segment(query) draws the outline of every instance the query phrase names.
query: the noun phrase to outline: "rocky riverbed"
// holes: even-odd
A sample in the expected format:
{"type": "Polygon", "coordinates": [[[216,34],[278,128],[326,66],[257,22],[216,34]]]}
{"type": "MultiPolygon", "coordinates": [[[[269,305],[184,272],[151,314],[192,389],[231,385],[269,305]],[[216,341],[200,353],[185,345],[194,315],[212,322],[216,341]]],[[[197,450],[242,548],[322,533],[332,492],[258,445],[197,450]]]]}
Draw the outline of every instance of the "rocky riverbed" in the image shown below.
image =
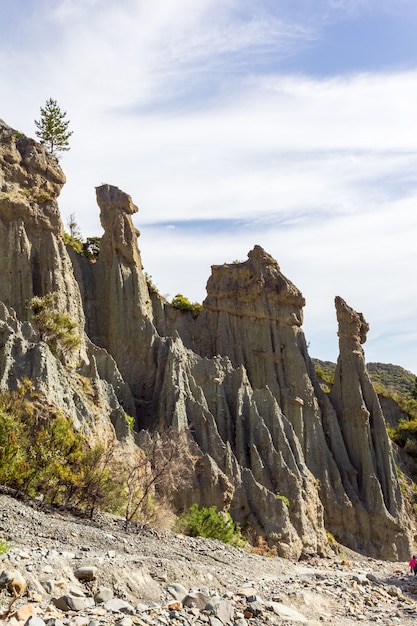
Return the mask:
{"type": "Polygon", "coordinates": [[[296,563],[274,557],[266,557],[230,547],[218,541],[184,536],[165,530],[124,530],[122,520],[104,515],[92,521],[56,511],[44,513],[6,495],[0,495],[0,538],[11,546],[0,562],[0,572],[17,572],[24,577],[28,587],[7,612],[11,596],[6,587],[0,591],[1,624],[41,626],[99,626],[104,623],[122,626],[221,626],[228,624],[239,626],[255,626],[259,624],[284,625],[297,623],[348,626],[356,624],[410,625],[417,617],[417,579],[409,574],[407,564],[377,561],[346,550],[331,558],[316,558],[296,563]]]}

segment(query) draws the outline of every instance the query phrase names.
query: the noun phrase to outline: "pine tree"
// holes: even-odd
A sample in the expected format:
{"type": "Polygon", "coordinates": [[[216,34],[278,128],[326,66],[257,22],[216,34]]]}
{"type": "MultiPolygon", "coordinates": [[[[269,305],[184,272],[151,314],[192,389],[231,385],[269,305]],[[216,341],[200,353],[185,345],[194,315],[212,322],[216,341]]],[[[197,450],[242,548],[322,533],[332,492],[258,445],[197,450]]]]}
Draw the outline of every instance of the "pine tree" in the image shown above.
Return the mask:
{"type": "Polygon", "coordinates": [[[70,150],[68,139],[74,132],[68,130],[69,121],[65,120],[66,112],[62,112],[56,101],[51,98],[46,102],[45,107],[40,107],[41,116],[39,121],[35,120],[35,124],[38,129],[35,134],[40,138],[40,142],[45,145],[47,151],[54,155],[58,152],[70,150]]]}

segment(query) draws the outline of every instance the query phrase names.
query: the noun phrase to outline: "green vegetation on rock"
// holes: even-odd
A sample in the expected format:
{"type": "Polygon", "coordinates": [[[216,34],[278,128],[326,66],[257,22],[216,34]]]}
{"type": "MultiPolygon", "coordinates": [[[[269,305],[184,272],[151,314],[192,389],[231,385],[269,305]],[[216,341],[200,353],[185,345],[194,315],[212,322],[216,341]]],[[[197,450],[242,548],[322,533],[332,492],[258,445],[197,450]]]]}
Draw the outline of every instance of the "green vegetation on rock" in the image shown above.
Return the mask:
{"type": "Polygon", "coordinates": [[[171,306],[174,308],[186,311],[190,311],[193,318],[196,318],[202,310],[202,305],[198,303],[191,303],[186,297],[181,294],[177,294],[171,301],[171,306]]]}
{"type": "Polygon", "coordinates": [[[49,153],[56,155],[56,152],[69,151],[69,139],[73,132],[68,130],[69,121],[65,120],[66,112],[62,112],[56,101],[51,98],[46,102],[45,107],[40,107],[40,120],[35,120],[35,124],[37,128],[36,135],[49,153]]]}
{"type": "Polygon", "coordinates": [[[216,506],[206,507],[199,507],[195,502],[180,518],[179,523],[179,527],[185,534],[195,537],[200,536],[208,538],[217,539],[237,547],[243,547],[247,543],[241,533],[239,525],[235,524],[229,512],[217,511],[216,506]]]}
{"type": "Polygon", "coordinates": [[[41,340],[45,342],[56,357],[62,359],[67,353],[80,345],[81,339],[77,329],[77,324],[65,313],[60,312],[57,308],[58,292],[51,292],[42,297],[36,296],[30,300],[29,307],[33,312],[33,321],[39,333],[41,340]]]}

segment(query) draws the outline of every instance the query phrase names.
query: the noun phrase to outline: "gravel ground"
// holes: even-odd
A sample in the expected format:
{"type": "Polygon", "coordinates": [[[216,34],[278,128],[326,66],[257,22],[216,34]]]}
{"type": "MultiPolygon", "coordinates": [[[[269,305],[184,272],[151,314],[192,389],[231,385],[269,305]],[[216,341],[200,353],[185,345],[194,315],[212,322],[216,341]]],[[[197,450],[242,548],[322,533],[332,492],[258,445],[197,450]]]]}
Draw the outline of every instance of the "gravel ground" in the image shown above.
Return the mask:
{"type": "MultiPolygon", "coordinates": [[[[114,597],[136,605],[162,607],[173,599],[167,588],[175,582],[188,590],[204,589],[209,595],[217,594],[243,610],[239,626],[255,624],[289,624],[297,621],[312,624],[322,623],[349,626],[356,624],[409,624],[417,618],[417,579],[409,574],[407,563],[392,563],[371,559],[345,549],[341,554],[329,559],[318,558],[296,563],[275,557],[262,557],[247,551],[235,549],[215,540],[187,537],[164,530],[124,530],[122,520],[104,514],[92,521],[56,511],[42,512],[6,495],[0,495],[0,538],[8,542],[11,548],[0,563],[0,571],[16,569],[24,576],[28,584],[27,593],[15,603],[16,609],[29,602],[35,605],[38,614],[45,615],[50,609],[51,600],[58,592],[76,595],[81,586],[86,596],[101,588],[111,589],[114,597]],[[266,609],[252,616],[241,607],[242,589],[253,588],[254,597],[266,609]],[[73,573],[82,566],[96,568],[94,582],[82,585],[73,573]],[[284,617],[273,611],[282,605],[298,613],[284,617]]],[[[0,613],[6,609],[10,597],[4,589],[0,594],[0,613]]],[[[189,616],[171,614],[171,623],[191,623],[189,616]]],[[[96,616],[95,622],[87,619],[84,624],[120,623],[96,616]]],[[[79,617],[65,615],[64,623],[83,624],[79,617]]],[[[3,623],[24,623],[4,615],[3,623]]],[[[141,623],[132,617],[132,623],[141,623]]]]}

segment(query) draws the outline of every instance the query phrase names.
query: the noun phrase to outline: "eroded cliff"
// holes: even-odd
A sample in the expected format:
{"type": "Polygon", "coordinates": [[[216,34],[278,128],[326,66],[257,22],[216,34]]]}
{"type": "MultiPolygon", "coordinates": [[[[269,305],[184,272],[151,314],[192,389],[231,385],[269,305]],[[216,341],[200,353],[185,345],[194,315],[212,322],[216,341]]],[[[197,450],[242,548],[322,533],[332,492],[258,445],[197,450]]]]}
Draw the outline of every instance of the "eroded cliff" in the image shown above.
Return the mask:
{"type": "Polygon", "coordinates": [[[213,267],[201,313],[196,319],[189,312],[176,310],[148,289],[137,244],[139,234],[131,219],[137,209],[129,195],[108,184],[96,189],[103,234],[98,262],[91,262],[65,247],[62,239],[63,231],[56,200],[65,179],[57,162],[35,141],[20,137],[2,122],[0,126],[0,244],[3,250],[0,285],[3,337],[0,347],[1,385],[10,387],[24,372],[75,420],[82,421],[90,413],[74,400],[74,383],[29,325],[28,298],[58,290],[61,308],[76,319],[84,337],[72,373],[90,377],[101,391],[101,417],[124,438],[123,410],[136,414],[136,429],[174,427],[191,431],[198,449],[193,489],[178,495],[178,505],[186,506],[194,502],[229,509],[236,520],[265,536],[283,557],[298,559],[303,555],[328,552],[327,529],[346,545],[378,557],[404,560],[411,549],[411,524],[405,512],[383,414],[367,373],[361,343],[364,339],[365,321],[338,298],[336,304],[339,324],[340,354],[335,385],[330,396],[322,391],[311,364],[302,327],[304,299],[299,290],[283,276],[277,262],[257,245],[243,262],[213,267]]]}

